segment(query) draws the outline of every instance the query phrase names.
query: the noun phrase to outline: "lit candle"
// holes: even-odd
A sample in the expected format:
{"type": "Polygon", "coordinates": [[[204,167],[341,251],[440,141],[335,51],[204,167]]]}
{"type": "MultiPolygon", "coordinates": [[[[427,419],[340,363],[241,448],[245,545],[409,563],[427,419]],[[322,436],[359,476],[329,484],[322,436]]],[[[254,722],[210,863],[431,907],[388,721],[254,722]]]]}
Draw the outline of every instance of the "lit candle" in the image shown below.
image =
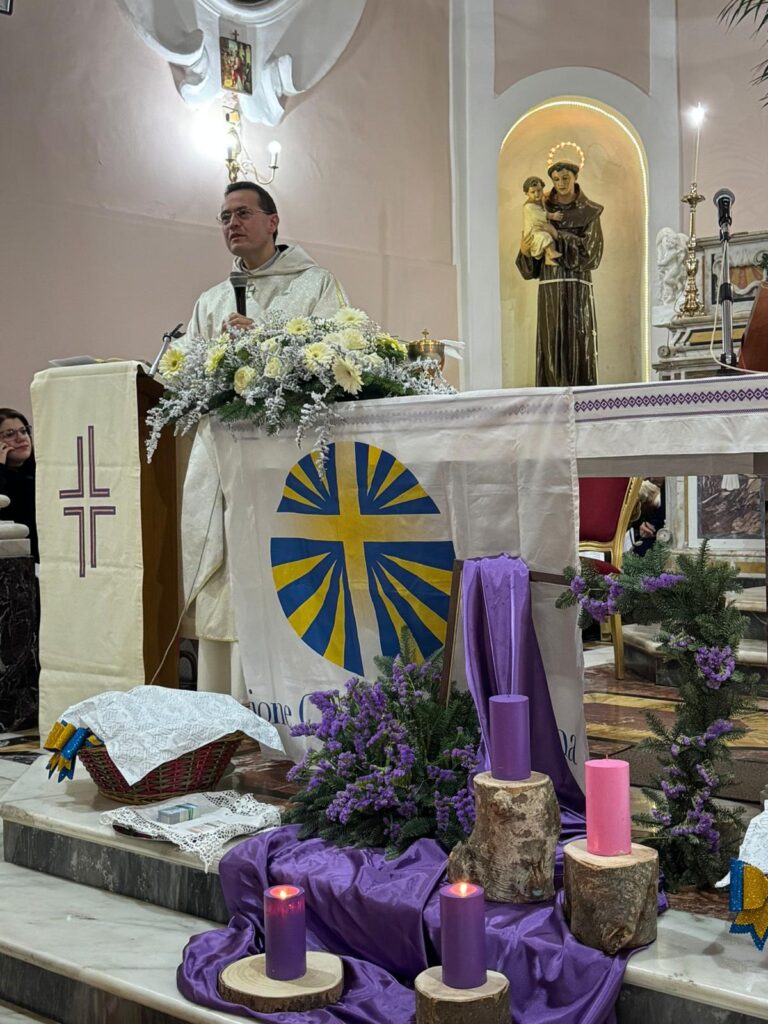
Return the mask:
{"type": "Polygon", "coordinates": [[[696,129],[696,135],[694,155],[693,172],[692,183],[698,183],[698,171],[701,131],[705,115],[705,110],[699,102],[691,113],[691,120],[696,129]]]}
{"type": "Polygon", "coordinates": [[[527,697],[522,695],[501,695],[491,697],[489,702],[490,718],[490,741],[491,773],[494,778],[501,780],[512,781],[529,779],[531,773],[530,750],[529,702],[527,697]]]}
{"type": "Polygon", "coordinates": [[[470,882],[458,882],[440,888],[442,981],[447,987],[465,989],[480,987],[486,982],[485,913],[484,889],[470,882]]]}
{"type": "Polygon", "coordinates": [[[617,758],[585,761],[587,836],[587,851],[598,856],[610,856],[631,853],[630,782],[629,763],[617,758]]]}
{"type": "Polygon", "coordinates": [[[276,885],[264,891],[264,907],[266,974],[269,978],[285,981],[302,977],[306,972],[306,943],[305,898],[303,889],[293,885],[276,885]]]}

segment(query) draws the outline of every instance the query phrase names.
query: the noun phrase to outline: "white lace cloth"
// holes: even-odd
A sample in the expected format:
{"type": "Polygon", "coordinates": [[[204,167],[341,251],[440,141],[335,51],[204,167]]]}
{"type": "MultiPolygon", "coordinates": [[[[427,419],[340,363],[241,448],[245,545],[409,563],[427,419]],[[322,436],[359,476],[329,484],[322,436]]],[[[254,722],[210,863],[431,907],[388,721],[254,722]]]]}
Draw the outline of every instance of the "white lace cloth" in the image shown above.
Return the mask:
{"type": "Polygon", "coordinates": [[[156,767],[235,731],[240,731],[254,739],[278,750],[284,749],[276,728],[228,695],[205,692],[180,691],[157,686],[143,685],[126,692],[109,691],[87,699],[68,708],[59,718],[78,727],[86,727],[104,743],[112,760],[130,785],[139,781],[156,767]]]}
{"type": "Polygon", "coordinates": [[[127,806],[101,814],[100,821],[104,824],[118,824],[140,832],[146,837],[166,840],[201,859],[206,872],[224,844],[236,836],[253,834],[281,824],[280,812],[276,807],[259,802],[250,794],[242,795],[231,790],[215,793],[191,794],[139,808],[127,806]],[[198,815],[189,821],[172,825],[158,822],[157,815],[160,808],[191,803],[198,807],[198,815]]]}
{"type": "MultiPolygon", "coordinates": [[[[768,874],[768,800],[764,805],[764,810],[750,821],[739,851],[739,859],[751,865],[768,874]]],[[[716,887],[721,888],[730,884],[730,873],[716,883],[716,887]]]]}

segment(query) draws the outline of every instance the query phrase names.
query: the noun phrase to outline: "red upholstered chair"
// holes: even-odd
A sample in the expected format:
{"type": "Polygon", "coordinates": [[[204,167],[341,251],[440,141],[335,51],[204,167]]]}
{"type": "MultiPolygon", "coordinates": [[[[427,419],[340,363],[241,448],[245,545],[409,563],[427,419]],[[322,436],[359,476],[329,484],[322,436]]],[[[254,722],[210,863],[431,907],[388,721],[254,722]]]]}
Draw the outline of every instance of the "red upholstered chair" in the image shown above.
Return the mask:
{"type": "MultiPolygon", "coordinates": [[[[642,478],[619,477],[615,478],[579,478],[579,551],[595,551],[608,553],[609,560],[590,559],[592,566],[598,571],[606,575],[621,571],[625,536],[634,517],[638,503],[642,478]]],[[[624,649],[621,619],[618,613],[609,619],[614,652],[615,673],[617,679],[624,679],[624,649]]]]}

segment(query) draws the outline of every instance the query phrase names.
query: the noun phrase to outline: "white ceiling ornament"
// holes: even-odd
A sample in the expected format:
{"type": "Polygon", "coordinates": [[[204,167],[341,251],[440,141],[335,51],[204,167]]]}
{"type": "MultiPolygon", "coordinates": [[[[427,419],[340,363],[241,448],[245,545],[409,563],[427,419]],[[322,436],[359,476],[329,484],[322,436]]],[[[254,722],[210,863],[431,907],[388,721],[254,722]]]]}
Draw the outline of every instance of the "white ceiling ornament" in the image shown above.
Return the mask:
{"type": "Polygon", "coordinates": [[[144,42],[170,64],[177,89],[184,100],[192,106],[205,105],[225,93],[221,80],[219,38],[237,36],[238,41],[251,45],[253,94],[237,93],[243,115],[248,121],[274,126],[280,122],[284,113],[281,101],[284,97],[301,93],[311,88],[332,68],[348,44],[358,25],[366,0],[116,0],[144,42]]]}

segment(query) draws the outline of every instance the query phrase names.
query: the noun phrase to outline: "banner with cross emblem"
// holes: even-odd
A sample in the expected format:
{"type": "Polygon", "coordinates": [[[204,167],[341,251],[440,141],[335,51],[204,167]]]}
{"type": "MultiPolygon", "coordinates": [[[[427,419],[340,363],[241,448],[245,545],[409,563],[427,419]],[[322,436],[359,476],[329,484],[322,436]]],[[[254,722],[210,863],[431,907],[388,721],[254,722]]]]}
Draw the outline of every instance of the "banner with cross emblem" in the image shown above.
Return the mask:
{"type": "MultiPolygon", "coordinates": [[[[341,687],[350,675],[376,676],[375,655],[396,653],[403,626],[413,635],[421,657],[427,657],[445,643],[453,559],[508,552],[521,555],[533,570],[556,573],[576,560],[574,433],[570,399],[565,392],[552,391],[532,402],[522,392],[359,403],[337,407],[340,416],[324,467],[316,456],[298,451],[291,432],[271,438],[252,426],[212,424],[216,458],[226,506],[225,524],[236,622],[247,688],[255,710],[278,726],[289,753],[299,755],[305,741],[289,739],[289,729],[313,713],[307,696],[316,690],[341,687]]],[[[574,619],[553,609],[559,587],[537,584],[533,596],[534,615],[564,749],[575,774],[580,777],[585,751],[581,692],[574,669],[580,659],[574,619]]]]}
{"type": "Polygon", "coordinates": [[[40,586],[42,611],[40,637],[40,729],[43,736],[67,706],[106,690],[126,690],[144,681],[142,584],[144,571],[142,549],[140,487],[140,452],[137,434],[137,363],[127,361],[53,368],[36,374],[32,387],[33,419],[37,468],[37,517],[41,557],[40,586]]]}

